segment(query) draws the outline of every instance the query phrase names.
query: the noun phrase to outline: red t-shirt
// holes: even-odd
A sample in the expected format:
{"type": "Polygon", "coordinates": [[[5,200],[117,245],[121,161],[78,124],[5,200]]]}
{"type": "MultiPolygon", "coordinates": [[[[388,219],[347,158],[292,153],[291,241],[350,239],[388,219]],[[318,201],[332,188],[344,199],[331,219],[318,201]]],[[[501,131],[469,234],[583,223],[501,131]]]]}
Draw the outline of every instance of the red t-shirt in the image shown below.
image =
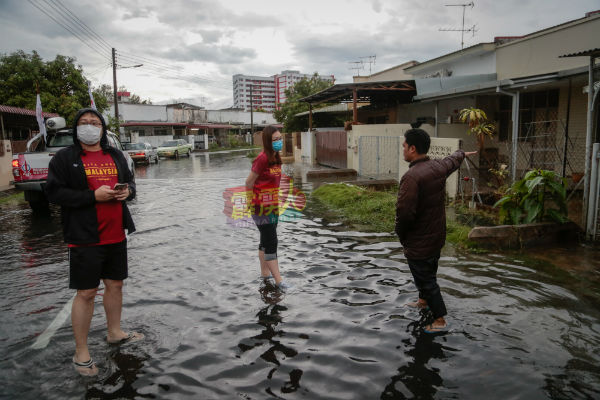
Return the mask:
{"type": "Polygon", "coordinates": [[[279,194],[279,190],[281,175],[281,164],[275,164],[269,165],[268,159],[266,153],[261,152],[253,162],[251,170],[259,175],[254,183],[253,192],[253,203],[255,206],[255,211],[258,215],[269,214],[272,212],[278,212],[279,194]]]}
{"type": "MultiPolygon", "coordinates": [[[[116,200],[106,202],[98,202],[95,204],[97,215],[99,236],[100,241],[93,245],[102,245],[118,243],[125,239],[125,234],[123,224],[123,208],[121,202],[116,200]]],[[[101,186],[105,185],[112,188],[118,181],[118,172],[114,161],[109,154],[105,154],[101,151],[87,151],[82,154],[81,158],[83,162],[89,188],[94,191],[101,186]]],[[[70,244],[69,247],[77,247],[70,244]]]]}

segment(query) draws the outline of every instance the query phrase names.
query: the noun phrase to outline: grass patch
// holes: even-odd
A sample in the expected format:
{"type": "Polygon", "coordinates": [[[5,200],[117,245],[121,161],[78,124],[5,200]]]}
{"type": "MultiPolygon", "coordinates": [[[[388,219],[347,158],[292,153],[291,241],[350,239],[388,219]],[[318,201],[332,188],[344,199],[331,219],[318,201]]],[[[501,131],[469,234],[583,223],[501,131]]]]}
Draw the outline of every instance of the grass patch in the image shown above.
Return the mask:
{"type": "Polygon", "coordinates": [[[356,186],[347,184],[328,184],[320,187],[313,192],[313,196],[330,208],[334,209],[342,218],[351,224],[360,225],[363,230],[381,232],[394,232],[394,227],[396,194],[390,191],[379,192],[356,186]]]}
{"type": "MultiPolygon", "coordinates": [[[[397,196],[397,189],[382,191],[376,191],[348,184],[335,183],[321,186],[311,193],[317,200],[335,212],[337,216],[349,224],[357,226],[361,230],[380,232],[394,232],[395,226],[395,215],[397,196]]],[[[478,251],[474,243],[468,240],[468,234],[472,227],[451,219],[447,219],[447,241],[461,248],[478,251]]]]}
{"type": "Polygon", "coordinates": [[[252,159],[252,160],[256,158],[257,157],[259,153],[258,149],[254,149],[250,151],[246,154],[246,157],[252,159]]]}
{"type": "Polygon", "coordinates": [[[4,194],[0,195],[0,204],[17,203],[25,202],[24,196],[24,192],[15,192],[17,193],[13,193],[5,195],[4,194]]]}

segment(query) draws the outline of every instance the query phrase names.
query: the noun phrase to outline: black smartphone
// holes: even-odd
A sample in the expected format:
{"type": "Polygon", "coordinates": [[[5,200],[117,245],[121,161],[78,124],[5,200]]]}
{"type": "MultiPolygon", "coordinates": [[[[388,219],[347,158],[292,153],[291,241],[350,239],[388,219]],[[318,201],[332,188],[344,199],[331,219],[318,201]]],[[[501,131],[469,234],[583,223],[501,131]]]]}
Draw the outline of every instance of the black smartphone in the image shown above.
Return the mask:
{"type": "Polygon", "coordinates": [[[113,190],[119,191],[124,190],[128,187],[128,184],[126,183],[118,183],[114,185],[113,190]]]}

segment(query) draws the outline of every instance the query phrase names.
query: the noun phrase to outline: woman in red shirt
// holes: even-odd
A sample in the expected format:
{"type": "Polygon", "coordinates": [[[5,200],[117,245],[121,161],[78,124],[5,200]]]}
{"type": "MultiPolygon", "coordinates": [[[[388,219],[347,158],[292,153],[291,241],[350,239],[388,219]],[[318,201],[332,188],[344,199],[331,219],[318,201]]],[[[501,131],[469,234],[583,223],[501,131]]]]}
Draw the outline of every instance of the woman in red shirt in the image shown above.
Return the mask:
{"type": "Polygon", "coordinates": [[[260,232],[260,240],[258,253],[261,270],[261,277],[266,280],[272,277],[279,289],[284,291],[291,287],[281,279],[277,257],[277,248],[278,240],[276,231],[279,213],[279,188],[281,176],[281,159],[279,152],[282,148],[282,135],[274,126],[268,126],[262,131],[263,150],[253,162],[250,174],[246,180],[246,189],[248,193],[252,193],[252,200],[251,204],[252,216],[260,232]]]}

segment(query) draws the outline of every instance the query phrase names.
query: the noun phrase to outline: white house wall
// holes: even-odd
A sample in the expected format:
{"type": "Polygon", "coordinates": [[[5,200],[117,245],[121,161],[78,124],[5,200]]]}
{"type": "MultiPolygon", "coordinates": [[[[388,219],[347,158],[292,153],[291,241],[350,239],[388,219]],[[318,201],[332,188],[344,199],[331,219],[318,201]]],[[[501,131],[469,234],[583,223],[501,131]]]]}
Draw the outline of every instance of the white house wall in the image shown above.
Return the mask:
{"type": "MultiPolygon", "coordinates": [[[[207,110],[207,121],[212,123],[233,124],[250,124],[251,120],[250,112],[233,110],[207,110]]],[[[276,124],[277,122],[272,113],[258,112],[253,112],[253,119],[255,124],[276,124]]]]}
{"type": "Polygon", "coordinates": [[[496,55],[494,51],[490,50],[481,54],[473,55],[468,55],[458,58],[454,58],[450,60],[437,62],[432,62],[432,65],[419,70],[413,73],[413,78],[426,78],[436,74],[444,76],[462,76],[488,74],[496,74],[496,55]]]}
{"type": "Polygon", "coordinates": [[[435,117],[435,104],[431,102],[427,103],[419,103],[401,104],[397,107],[397,111],[396,115],[397,117],[395,122],[401,124],[408,124],[416,122],[418,117],[435,117]]]}
{"type": "Polygon", "coordinates": [[[497,72],[499,80],[537,75],[587,66],[589,62],[589,57],[580,57],[558,58],[562,55],[583,51],[600,47],[600,14],[584,20],[575,22],[555,29],[549,29],[521,40],[507,43],[497,48],[497,72]]]}
{"type": "MultiPolygon", "coordinates": [[[[120,119],[127,121],[141,121],[156,122],[154,121],[164,122],[168,121],[168,117],[165,105],[150,105],[134,104],[120,103],[118,104],[120,119]]],[[[104,112],[104,116],[109,115],[114,117],[114,105],[110,105],[109,109],[104,112]]]]}

